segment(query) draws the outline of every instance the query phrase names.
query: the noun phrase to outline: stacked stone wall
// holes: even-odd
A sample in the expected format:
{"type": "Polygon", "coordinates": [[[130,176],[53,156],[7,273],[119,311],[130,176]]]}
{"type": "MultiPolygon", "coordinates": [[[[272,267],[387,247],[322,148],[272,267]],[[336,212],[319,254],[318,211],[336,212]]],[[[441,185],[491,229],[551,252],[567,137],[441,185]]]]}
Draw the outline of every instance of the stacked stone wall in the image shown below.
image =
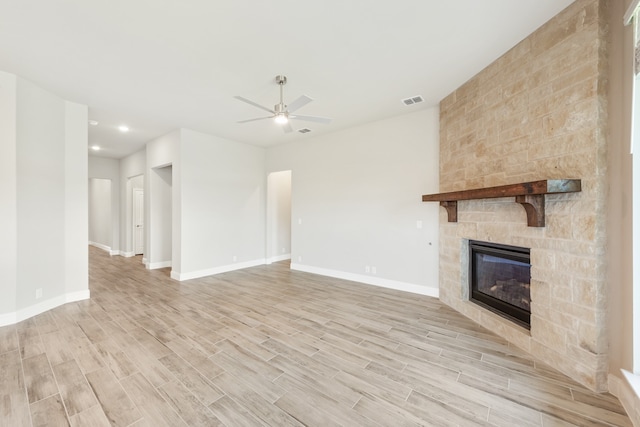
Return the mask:
{"type": "Polygon", "coordinates": [[[582,192],[546,196],[546,227],[527,227],[525,210],[511,198],[465,201],[458,202],[458,223],[448,223],[445,210],[440,211],[440,297],[444,302],[594,390],[602,391],[607,389],[607,355],[605,226],[607,125],[607,0],[578,0],[465,84],[440,102],[440,192],[447,192],[546,179],[582,179],[582,192]],[[526,330],[468,301],[467,280],[467,243],[469,239],[487,241],[531,248],[531,331],[526,330]]]}

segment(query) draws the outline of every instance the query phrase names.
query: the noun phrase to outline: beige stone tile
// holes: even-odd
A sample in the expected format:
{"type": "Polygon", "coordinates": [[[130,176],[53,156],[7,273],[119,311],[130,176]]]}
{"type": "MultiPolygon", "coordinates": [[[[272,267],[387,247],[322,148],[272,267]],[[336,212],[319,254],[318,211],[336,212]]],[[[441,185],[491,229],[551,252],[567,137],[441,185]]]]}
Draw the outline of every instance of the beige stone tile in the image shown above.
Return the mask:
{"type": "Polygon", "coordinates": [[[100,368],[85,375],[102,408],[110,423],[114,426],[127,426],[141,418],[141,414],[110,370],[107,368],[100,368]]]}
{"type": "Polygon", "coordinates": [[[227,396],[224,396],[209,405],[209,409],[213,412],[216,417],[227,426],[243,426],[252,427],[250,426],[261,427],[265,425],[247,409],[227,396]]]}
{"type": "Polygon", "coordinates": [[[161,358],[160,361],[188,390],[206,406],[212,403],[224,395],[224,393],[210,383],[209,380],[183,359],[172,353],[161,358]]]}
{"type": "MultiPolygon", "coordinates": [[[[363,396],[354,407],[355,411],[368,419],[370,423],[379,423],[379,425],[391,425],[418,426],[425,425],[423,421],[415,415],[401,406],[391,406],[386,401],[378,399],[374,396],[363,396]]],[[[433,408],[429,408],[429,424],[436,426],[453,426],[458,425],[453,421],[448,420],[440,414],[433,411],[433,408]]]]}
{"type": "Polygon", "coordinates": [[[88,338],[84,337],[77,338],[70,343],[70,347],[76,360],[84,373],[89,373],[104,367],[104,362],[88,338]]]}
{"type": "Polygon", "coordinates": [[[53,367],[53,372],[55,376],[67,413],[70,417],[91,407],[98,403],[96,398],[86,379],[75,360],[70,360],[54,366],[53,367]]]}
{"type": "Polygon", "coordinates": [[[33,426],[70,426],[61,397],[58,393],[47,398],[35,402],[30,405],[31,411],[31,420],[33,426]]]}
{"type": "Polygon", "coordinates": [[[9,393],[13,391],[23,391],[25,386],[21,357],[18,350],[14,350],[6,353],[0,354],[0,390],[3,390],[9,393]]]}
{"type": "Polygon", "coordinates": [[[262,421],[267,425],[288,426],[293,426],[300,427],[304,425],[277,406],[270,403],[256,393],[249,387],[230,374],[225,373],[219,376],[214,379],[215,384],[223,390],[228,396],[241,405],[262,421]]]}
{"type": "Polygon", "coordinates": [[[206,354],[201,352],[198,347],[189,346],[191,344],[179,339],[167,343],[166,345],[172,349],[177,354],[207,378],[211,379],[225,371],[220,367],[214,361],[208,358],[206,354]]]}
{"type": "Polygon", "coordinates": [[[71,417],[70,418],[70,423],[72,427],[82,427],[86,426],[99,427],[110,427],[111,424],[105,414],[100,405],[96,405],[90,408],[71,417]]]}
{"type": "MultiPolygon", "coordinates": [[[[275,384],[270,376],[266,376],[255,370],[249,365],[241,363],[232,356],[223,351],[211,357],[213,360],[227,372],[239,378],[243,378],[244,382],[254,391],[266,400],[272,403],[284,394],[284,390],[275,384]]],[[[217,379],[213,379],[214,385],[217,379]]]]}
{"type": "Polygon", "coordinates": [[[29,403],[33,403],[58,393],[58,388],[48,360],[44,353],[27,358],[23,360],[24,380],[29,401],[29,403]]]}
{"type": "Polygon", "coordinates": [[[31,423],[31,416],[29,403],[26,394],[23,389],[11,389],[2,387],[3,392],[0,392],[0,426],[4,427],[25,426],[29,426],[31,423]]]}
{"type": "Polygon", "coordinates": [[[130,376],[138,370],[134,363],[130,360],[124,352],[111,338],[96,343],[94,347],[106,365],[118,379],[121,379],[130,376]]]}
{"type": "Polygon", "coordinates": [[[15,325],[10,325],[8,326],[0,327],[0,354],[2,354],[19,349],[17,330],[15,325]]]}
{"type": "Polygon", "coordinates": [[[19,343],[20,352],[23,359],[35,356],[44,353],[44,348],[34,319],[29,319],[17,324],[16,326],[19,343]]]}
{"type": "Polygon", "coordinates": [[[287,374],[284,374],[275,381],[289,392],[275,402],[275,405],[306,425],[366,425],[371,424],[371,421],[359,414],[358,411],[346,411],[336,410],[336,408],[341,406],[342,402],[337,401],[287,374]]]}
{"type": "Polygon", "coordinates": [[[143,416],[148,425],[153,426],[165,426],[169,427],[186,426],[185,422],[172,407],[143,375],[139,373],[136,373],[120,381],[123,388],[127,393],[143,416]]]}
{"type": "Polygon", "coordinates": [[[41,336],[42,342],[47,355],[52,365],[56,365],[74,359],[74,354],[63,333],[59,331],[48,333],[41,336]]]}
{"type": "Polygon", "coordinates": [[[163,397],[189,426],[223,426],[218,418],[192,394],[181,384],[177,382],[169,382],[158,388],[163,397]]]}

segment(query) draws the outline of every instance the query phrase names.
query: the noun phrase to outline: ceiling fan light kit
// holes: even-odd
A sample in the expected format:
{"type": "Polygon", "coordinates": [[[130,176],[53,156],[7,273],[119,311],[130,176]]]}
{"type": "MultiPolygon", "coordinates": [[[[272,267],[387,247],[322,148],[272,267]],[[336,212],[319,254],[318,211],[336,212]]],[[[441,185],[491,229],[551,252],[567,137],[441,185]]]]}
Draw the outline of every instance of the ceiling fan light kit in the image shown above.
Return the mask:
{"type": "Polygon", "coordinates": [[[288,118],[286,114],[284,113],[278,113],[280,114],[276,115],[275,119],[274,119],[276,123],[281,124],[285,124],[288,122],[288,118]]]}
{"type": "Polygon", "coordinates": [[[280,100],[278,104],[275,104],[273,109],[270,109],[241,96],[234,97],[239,100],[271,113],[271,116],[241,120],[237,123],[243,123],[260,120],[269,119],[274,119],[275,122],[283,126],[284,133],[288,133],[293,131],[289,120],[300,120],[309,121],[326,124],[330,123],[332,119],[324,117],[314,116],[304,116],[292,114],[295,111],[301,108],[313,100],[313,99],[305,95],[301,96],[288,105],[284,104],[283,92],[283,88],[287,81],[286,75],[277,75],[275,79],[280,88],[280,100]]]}

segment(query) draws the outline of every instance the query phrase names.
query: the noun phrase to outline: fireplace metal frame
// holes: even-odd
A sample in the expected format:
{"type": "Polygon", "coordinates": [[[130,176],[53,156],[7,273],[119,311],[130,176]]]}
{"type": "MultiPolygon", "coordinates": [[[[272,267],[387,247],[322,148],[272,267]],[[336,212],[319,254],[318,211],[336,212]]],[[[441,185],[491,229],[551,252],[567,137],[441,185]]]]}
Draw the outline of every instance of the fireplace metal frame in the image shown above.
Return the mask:
{"type": "Polygon", "coordinates": [[[530,249],[528,248],[470,240],[469,243],[469,277],[468,275],[469,297],[470,301],[514,322],[527,329],[530,329],[530,319],[531,313],[528,311],[474,289],[475,266],[474,257],[474,253],[479,253],[496,256],[530,264],[530,249]]]}

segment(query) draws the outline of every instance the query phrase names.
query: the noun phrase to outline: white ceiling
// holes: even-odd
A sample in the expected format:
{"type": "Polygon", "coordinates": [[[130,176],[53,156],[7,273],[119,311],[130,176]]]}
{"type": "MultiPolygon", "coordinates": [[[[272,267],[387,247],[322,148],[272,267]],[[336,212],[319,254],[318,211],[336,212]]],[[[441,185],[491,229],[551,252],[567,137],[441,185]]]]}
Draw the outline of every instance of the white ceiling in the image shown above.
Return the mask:
{"type": "Polygon", "coordinates": [[[98,155],[120,158],[141,148],[149,140],[182,126],[237,141],[264,147],[297,140],[436,105],[439,101],[571,3],[573,0],[291,0],[0,0],[0,69],[26,78],[66,99],[89,105],[89,118],[101,123],[89,128],[89,143],[104,147],[98,155]],[[275,75],[286,74],[285,104],[305,93],[316,100],[299,110],[299,114],[333,117],[331,125],[294,121],[294,129],[308,127],[312,133],[286,133],[270,120],[239,124],[235,121],[269,114],[233,98],[237,94],[271,108],[279,99],[275,75]],[[401,103],[401,99],[421,94],[426,102],[408,107],[401,103]],[[115,128],[126,123],[132,130],[124,135],[115,128]]]}

